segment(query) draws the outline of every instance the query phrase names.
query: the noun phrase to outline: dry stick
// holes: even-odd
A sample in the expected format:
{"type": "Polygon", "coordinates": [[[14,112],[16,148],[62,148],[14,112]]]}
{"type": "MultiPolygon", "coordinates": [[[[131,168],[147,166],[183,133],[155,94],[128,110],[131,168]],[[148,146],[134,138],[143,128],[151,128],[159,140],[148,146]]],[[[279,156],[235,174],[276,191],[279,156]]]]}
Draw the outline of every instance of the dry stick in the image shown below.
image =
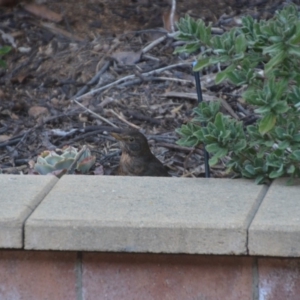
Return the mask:
{"type": "Polygon", "coordinates": [[[176,8],[176,0],[172,0],[172,5],[170,17],[171,29],[172,33],[173,32],[175,31],[174,26],[174,19],[176,8]]]}
{"type": "Polygon", "coordinates": [[[181,79],[177,78],[165,77],[153,77],[152,81],[153,80],[165,80],[178,82],[186,84],[187,83],[194,84],[194,81],[181,79]]]}
{"type": "Polygon", "coordinates": [[[118,128],[118,126],[117,126],[111,122],[107,119],[97,114],[80,103],[76,100],[71,100],[80,106],[85,109],[90,113],[98,118],[104,122],[116,128],[118,128]]]}
{"type": "MultiPolygon", "coordinates": [[[[102,91],[116,85],[121,82],[126,81],[126,80],[136,78],[136,76],[134,75],[129,75],[115,81],[111,83],[96,89],[92,90],[89,92],[80,96],[75,98],[73,101],[79,100],[80,99],[84,97],[93,95],[98,92],[102,91]]],[[[147,72],[139,74],[142,76],[148,76],[154,74],[163,72],[163,71],[171,69],[176,67],[185,66],[191,66],[191,64],[190,62],[186,62],[184,63],[180,63],[171,65],[158,69],[157,69],[147,72]]]]}
{"type": "Polygon", "coordinates": [[[116,85],[121,82],[126,80],[135,78],[135,75],[128,75],[113,82],[105,86],[92,90],[89,92],[78,97],[76,97],[74,101],[78,100],[84,97],[93,95],[98,92],[102,91],[116,85]]]}
{"type": "Polygon", "coordinates": [[[89,86],[96,84],[99,80],[99,79],[104,72],[106,71],[110,64],[110,61],[107,61],[91,80],[87,82],[88,83],[84,86],[76,93],[75,98],[80,96],[86,92],[89,86]]]}
{"type": "Polygon", "coordinates": [[[168,36],[166,35],[164,36],[163,36],[157,39],[152,42],[147,46],[142,49],[142,54],[143,54],[149,51],[157,45],[162,42],[166,39],[167,39],[168,36]]]}
{"type": "Polygon", "coordinates": [[[194,82],[193,81],[176,78],[166,77],[154,77],[156,76],[150,77],[150,76],[148,77],[140,78],[132,80],[133,81],[128,81],[120,85],[118,88],[120,87],[121,88],[130,86],[141,83],[141,82],[146,81],[157,81],[161,80],[166,81],[170,81],[179,82],[185,84],[193,84],[194,86],[194,82]]]}
{"type": "MultiPolygon", "coordinates": [[[[73,143],[84,139],[88,137],[93,136],[100,134],[102,135],[102,137],[107,139],[113,141],[113,138],[110,139],[110,137],[102,134],[104,130],[100,129],[99,130],[95,130],[91,132],[88,132],[84,134],[76,136],[76,137],[69,140],[61,143],[62,144],[59,144],[58,148],[61,148],[67,145],[73,144],[73,143]]],[[[120,131],[121,133],[121,130],[115,129],[110,128],[110,129],[106,131],[112,132],[110,131],[120,131]]]]}
{"type": "Polygon", "coordinates": [[[110,112],[117,117],[117,118],[125,123],[130,126],[136,129],[140,129],[140,127],[128,121],[123,117],[121,116],[111,109],[108,111],[110,112]]]}

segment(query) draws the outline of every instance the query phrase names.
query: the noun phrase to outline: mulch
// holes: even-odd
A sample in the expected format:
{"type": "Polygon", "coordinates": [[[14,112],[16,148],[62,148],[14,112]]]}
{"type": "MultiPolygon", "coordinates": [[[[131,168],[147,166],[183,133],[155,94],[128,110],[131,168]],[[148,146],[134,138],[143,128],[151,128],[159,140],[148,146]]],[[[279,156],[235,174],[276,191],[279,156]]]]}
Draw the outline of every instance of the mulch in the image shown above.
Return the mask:
{"type": "MultiPolygon", "coordinates": [[[[192,110],[197,104],[194,78],[191,65],[197,56],[192,55],[173,55],[174,49],[182,43],[173,38],[173,34],[167,31],[163,19],[170,10],[168,2],[160,1],[96,1],[92,3],[71,1],[64,3],[46,1],[43,5],[44,10],[34,6],[30,9],[25,2],[12,7],[0,7],[0,34],[2,38],[1,44],[9,44],[14,48],[5,58],[7,69],[0,69],[0,173],[32,174],[32,167],[38,155],[46,149],[52,150],[69,145],[80,148],[84,145],[88,146],[96,157],[96,167],[103,166],[106,175],[118,164],[120,152],[117,142],[108,134],[113,130],[117,131],[129,127],[138,129],[146,135],[153,152],[169,169],[172,176],[195,177],[204,177],[203,147],[190,148],[177,145],[178,136],[175,130],[193,118],[192,110]]],[[[177,13],[179,17],[187,13],[197,18],[201,17],[206,21],[212,21],[216,32],[223,32],[238,24],[242,15],[250,14],[258,18],[266,18],[272,16],[275,10],[280,7],[282,1],[251,1],[246,5],[241,1],[219,1],[214,8],[208,0],[204,10],[194,1],[178,1],[177,13]]],[[[240,96],[241,91],[227,83],[216,86],[213,82],[217,69],[212,68],[202,74],[202,84],[204,101],[213,101],[217,98],[222,100],[222,109],[233,117],[239,119],[253,116],[253,110],[245,104],[240,96]]],[[[212,169],[212,177],[227,177],[222,162],[212,169]]]]}

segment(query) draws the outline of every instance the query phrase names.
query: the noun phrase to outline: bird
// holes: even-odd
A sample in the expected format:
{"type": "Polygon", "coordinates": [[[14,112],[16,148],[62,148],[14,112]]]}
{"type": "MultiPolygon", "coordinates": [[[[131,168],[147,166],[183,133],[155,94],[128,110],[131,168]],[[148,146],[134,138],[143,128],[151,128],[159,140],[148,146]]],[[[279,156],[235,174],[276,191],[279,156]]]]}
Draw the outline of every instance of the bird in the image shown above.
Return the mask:
{"type": "Polygon", "coordinates": [[[118,169],[116,171],[116,175],[131,176],[149,176],[170,177],[170,176],[163,164],[153,155],[151,151],[146,137],[141,133],[137,130],[128,129],[121,132],[122,133],[111,132],[111,134],[115,139],[119,141],[121,150],[122,152],[118,169]]]}

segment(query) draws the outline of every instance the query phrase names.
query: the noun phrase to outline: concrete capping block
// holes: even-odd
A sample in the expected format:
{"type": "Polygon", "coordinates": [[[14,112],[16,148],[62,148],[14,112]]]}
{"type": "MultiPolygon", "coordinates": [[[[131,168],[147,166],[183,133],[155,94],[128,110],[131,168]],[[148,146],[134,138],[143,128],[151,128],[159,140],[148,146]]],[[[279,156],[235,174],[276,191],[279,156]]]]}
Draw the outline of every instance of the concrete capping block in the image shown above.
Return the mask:
{"type": "Polygon", "coordinates": [[[278,256],[287,257],[300,257],[300,180],[295,180],[294,184],[290,186],[287,186],[287,178],[282,178],[274,181],[271,185],[249,229],[249,251],[250,255],[278,256]]]}
{"type": "Polygon", "coordinates": [[[267,186],[259,186],[248,180],[172,178],[97,176],[77,176],[68,175],[61,179],[27,220],[25,226],[25,249],[48,250],[105,251],[114,252],[190,253],[201,254],[247,254],[248,228],[266,192],[267,186]]]}
{"type": "Polygon", "coordinates": [[[39,204],[52,188],[58,180],[55,176],[40,176],[28,175],[24,176],[20,175],[0,175],[0,248],[23,248],[23,226],[25,221],[35,208],[39,204]]]}

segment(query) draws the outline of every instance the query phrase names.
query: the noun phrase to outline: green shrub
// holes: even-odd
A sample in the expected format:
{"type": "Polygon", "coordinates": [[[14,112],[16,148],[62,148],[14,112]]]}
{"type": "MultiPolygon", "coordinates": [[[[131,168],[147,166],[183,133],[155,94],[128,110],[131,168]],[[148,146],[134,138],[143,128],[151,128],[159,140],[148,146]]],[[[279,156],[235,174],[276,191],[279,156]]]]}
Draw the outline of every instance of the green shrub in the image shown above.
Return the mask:
{"type": "Polygon", "coordinates": [[[246,126],[241,122],[219,112],[220,104],[215,102],[202,103],[194,110],[196,117],[189,123],[176,130],[181,137],[177,143],[184,146],[195,146],[205,143],[207,151],[211,154],[210,165],[214,165],[221,159],[226,162],[229,172],[233,171],[236,175],[248,178],[254,178],[257,183],[262,183],[278,177],[287,176],[292,178],[300,176],[300,46],[300,15],[295,5],[290,5],[275,14],[273,19],[257,21],[249,16],[243,18],[241,27],[233,28],[228,32],[221,35],[211,35],[211,26],[205,26],[204,22],[200,20],[196,21],[187,16],[178,23],[179,33],[176,39],[186,41],[185,45],[176,49],[177,53],[185,52],[192,53],[204,46],[205,50],[200,54],[194,67],[195,72],[212,65],[220,64],[222,71],[216,75],[216,85],[226,80],[237,86],[245,85],[246,89],[242,96],[246,103],[253,107],[258,119],[255,124],[246,126]]]}
{"type": "Polygon", "coordinates": [[[6,68],[6,64],[4,60],[2,59],[2,55],[3,56],[11,51],[11,47],[7,46],[3,46],[1,47],[0,48],[0,67],[5,68],[6,68]]]}

